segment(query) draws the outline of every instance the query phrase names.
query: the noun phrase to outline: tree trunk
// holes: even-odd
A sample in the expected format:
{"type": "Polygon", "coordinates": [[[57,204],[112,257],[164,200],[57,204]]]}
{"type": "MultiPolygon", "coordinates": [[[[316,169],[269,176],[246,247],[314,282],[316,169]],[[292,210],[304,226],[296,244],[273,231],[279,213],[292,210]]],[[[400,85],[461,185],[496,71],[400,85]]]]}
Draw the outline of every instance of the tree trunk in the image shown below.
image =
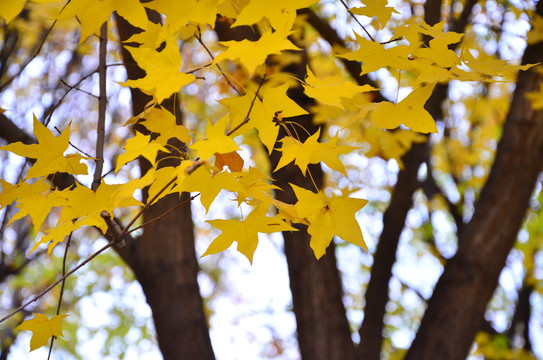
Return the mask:
{"type": "MultiPolygon", "coordinates": [[[[475,208],[473,218],[464,228],[459,239],[459,248],[456,255],[448,262],[437,284],[414,341],[406,356],[406,360],[443,359],[463,359],[467,356],[475,335],[480,328],[486,306],[492,295],[509,252],[514,244],[527,209],[529,200],[543,162],[543,111],[534,111],[525,96],[527,92],[538,90],[543,79],[541,74],[532,70],[519,73],[516,87],[492,169],[475,208]]],[[[543,42],[527,47],[523,59],[524,64],[543,61],[543,42]]],[[[543,1],[537,4],[537,14],[543,14],[543,1]]]]}
{"type": "MultiPolygon", "coordinates": [[[[164,358],[176,360],[181,359],[214,359],[207,322],[203,308],[203,303],[197,280],[198,264],[195,252],[193,227],[190,202],[162,218],[146,226],[141,237],[127,244],[126,249],[116,249],[132,269],[142,287],[152,311],[160,349],[164,358]]],[[[152,206],[143,215],[144,222],[154,219],[187,199],[189,194],[183,194],[182,198],[173,194],[165,197],[152,206]]],[[[138,90],[132,89],[133,114],[141,113],[149,98],[138,90]]],[[[119,31],[122,42],[130,37],[134,30],[123,18],[117,17],[119,31]]],[[[142,70],[134,66],[126,66],[128,79],[143,77],[142,70]]],[[[128,52],[123,49],[123,58],[126,65],[134,63],[128,52]]],[[[171,111],[177,106],[170,98],[162,104],[171,111]]],[[[181,122],[181,110],[176,108],[177,121],[181,122]]],[[[147,171],[145,162],[141,163],[142,174],[147,171]]],[[[162,161],[163,166],[176,165],[162,161]]],[[[184,144],[174,144],[183,150],[184,144]]]]}
{"type": "MultiPolygon", "coordinates": [[[[354,347],[343,301],[343,290],[339,272],[336,265],[335,248],[332,243],[323,257],[318,261],[309,245],[310,237],[305,226],[300,228],[298,232],[283,232],[284,244],[284,249],[288,265],[290,284],[293,301],[293,307],[297,322],[297,336],[302,359],[315,360],[349,360],[354,359],[354,347]]],[[[315,184],[320,190],[323,182],[323,173],[320,165],[311,166],[309,170],[316,184],[308,177],[304,177],[300,170],[292,164],[273,174],[276,183],[283,191],[277,191],[276,196],[280,201],[292,204],[296,203],[296,198],[288,182],[315,191],[315,184]]],[[[301,89],[297,88],[290,91],[288,95],[301,106],[307,108],[310,100],[302,94],[301,89]]],[[[302,124],[310,133],[316,132],[316,126],[311,124],[311,116],[298,117],[297,122],[302,124]]],[[[298,78],[305,78],[305,64],[298,64],[287,69],[298,78]]],[[[277,163],[277,151],[271,157],[272,169],[277,163]]],[[[298,133],[304,142],[308,134],[298,133]]],[[[282,131],[280,136],[287,135],[282,131]]]]}

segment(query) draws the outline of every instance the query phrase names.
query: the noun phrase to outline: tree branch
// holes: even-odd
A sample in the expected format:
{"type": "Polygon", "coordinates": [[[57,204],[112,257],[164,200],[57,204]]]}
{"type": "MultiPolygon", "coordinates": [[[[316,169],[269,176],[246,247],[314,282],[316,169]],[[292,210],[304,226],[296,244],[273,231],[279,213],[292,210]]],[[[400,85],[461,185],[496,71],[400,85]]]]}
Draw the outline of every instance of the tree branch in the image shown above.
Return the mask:
{"type": "Polygon", "coordinates": [[[106,70],[107,38],[107,20],[101,27],[100,33],[99,52],[99,63],[98,67],[99,77],[99,93],[98,110],[97,133],[95,169],[92,185],[92,190],[96,191],[101,182],[104,159],[105,120],[107,100],[106,77],[107,77],[106,70]]]}

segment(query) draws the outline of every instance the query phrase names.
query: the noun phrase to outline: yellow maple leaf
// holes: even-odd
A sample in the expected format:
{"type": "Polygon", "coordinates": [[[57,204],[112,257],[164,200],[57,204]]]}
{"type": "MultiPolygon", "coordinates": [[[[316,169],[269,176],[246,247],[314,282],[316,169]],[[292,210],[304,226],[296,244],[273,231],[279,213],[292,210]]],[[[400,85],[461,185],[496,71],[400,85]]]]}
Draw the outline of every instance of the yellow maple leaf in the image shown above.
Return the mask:
{"type": "Polygon", "coordinates": [[[200,140],[191,145],[190,148],[196,150],[201,160],[207,160],[216,153],[224,154],[239,150],[241,150],[232,137],[225,134],[227,123],[227,117],[225,116],[218,121],[213,125],[208,119],[205,132],[206,134],[206,139],[200,140]]]}
{"type": "Polygon", "coordinates": [[[63,172],[76,175],[80,174],[87,175],[87,166],[79,162],[87,158],[77,154],[63,155],[69,145],[69,141],[70,125],[56,138],[49,129],[39,122],[34,115],[34,133],[38,143],[27,145],[20,142],[14,143],[1,147],[0,150],[6,150],[27,158],[36,159],[36,161],[26,174],[25,179],[43,177],[60,172],[63,172]]]}
{"type": "Polygon", "coordinates": [[[21,12],[24,7],[26,0],[11,0],[9,1],[0,1],[0,17],[4,18],[6,25],[21,12]]]}
{"type": "Polygon", "coordinates": [[[191,137],[188,129],[184,125],[177,124],[175,116],[167,110],[158,106],[154,106],[146,109],[140,114],[128,120],[124,125],[137,123],[142,125],[150,131],[159,135],[154,141],[152,141],[165,146],[170,138],[176,138],[186,144],[190,143],[191,137]]]}
{"type": "Polygon", "coordinates": [[[205,221],[223,232],[214,240],[202,256],[213,254],[223,251],[230,247],[234,241],[238,243],[237,250],[246,256],[251,264],[253,260],[253,256],[258,244],[258,233],[272,233],[282,231],[296,231],[296,229],[286,223],[281,215],[276,215],[272,217],[266,216],[267,211],[270,204],[270,199],[260,203],[243,221],[235,220],[211,220],[205,221]]]}
{"type": "Polygon", "coordinates": [[[434,120],[428,111],[424,107],[424,105],[432,93],[435,83],[427,86],[421,87],[414,90],[404,99],[400,103],[396,104],[388,102],[381,102],[368,105],[373,111],[371,116],[373,121],[377,127],[388,129],[392,129],[397,127],[401,124],[409,127],[414,131],[425,133],[437,133],[437,128],[434,120]]]}
{"type": "Polygon", "coordinates": [[[184,86],[190,83],[195,79],[194,75],[184,73],[180,71],[182,60],[176,41],[173,37],[168,36],[165,42],[165,47],[159,52],[152,48],[146,47],[135,48],[131,47],[126,47],[138,65],[146,72],[146,76],[142,78],[134,80],[129,80],[119,83],[119,85],[138,88],[149,95],[153,96],[157,102],[161,102],[172,94],[177,92],[184,86]]]}
{"type": "Polygon", "coordinates": [[[123,43],[138,43],[142,47],[151,49],[155,49],[159,48],[162,42],[166,40],[169,35],[169,28],[159,23],[158,24],[148,21],[146,27],[146,31],[141,32],[133,35],[123,43]]]}
{"type": "Polygon", "coordinates": [[[298,217],[307,219],[309,223],[308,232],[311,236],[310,245],[314,252],[317,259],[324,255],[334,235],[346,241],[363,248],[368,251],[367,247],[364,241],[361,229],[355,217],[356,212],[366,205],[368,201],[363,199],[351,198],[345,195],[339,196],[326,197],[323,193],[315,193],[295,185],[291,184],[298,200],[294,207],[298,217]]]}
{"type": "Polygon", "coordinates": [[[316,133],[311,136],[303,143],[291,137],[286,137],[281,139],[282,147],[277,149],[283,153],[274,171],[276,171],[293,161],[301,170],[305,176],[308,164],[315,164],[322,161],[329,167],[340,172],[345,176],[347,176],[343,163],[339,159],[339,155],[348,153],[357,148],[352,146],[337,146],[338,137],[338,133],[326,143],[317,142],[320,135],[320,128],[316,133]]]}
{"type": "Polygon", "coordinates": [[[470,49],[463,48],[461,54],[462,61],[470,68],[475,71],[481,74],[489,76],[504,76],[513,74],[520,70],[526,70],[536,65],[536,64],[519,65],[515,65],[511,64],[506,60],[494,59],[481,59],[484,55],[480,55],[478,59],[475,59],[469,50],[470,49]]]}
{"type": "MultiPolygon", "coordinates": [[[[260,102],[260,99],[256,98],[253,92],[248,91],[245,95],[241,96],[233,96],[228,98],[224,98],[218,101],[222,105],[228,108],[229,114],[229,128],[232,129],[236,128],[236,131],[232,135],[233,137],[243,134],[253,128],[248,122],[243,125],[240,125],[244,122],[253,101],[253,98],[255,104],[260,102]]],[[[254,109],[254,103],[253,106],[254,109]]]]}
{"type": "Polygon", "coordinates": [[[33,312],[34,318],[25,321],[15,328],[19,330],[27,330],[33,333],[30,343],[30,351],[32,351],[47,344],[47,342],[51,336],[62,337],[62,320],[68,315],[55,315],[50,319],[45,315],[33,312]]]}
{"type": "Polygon", "coordinates": [[[389,67],[396,69],[401,69],[405,70],[410,68],[411,64],[409,57],[411,51],[410,47],[403,45],[387,48],[383,45],[366,39],[356,34],[355,34],[357,41],[360,45],[359,49],[349,53],[338,55],[340,57],[353,61],[360,61],[363,63],[362,68],[361,75],[373,72],[379,69],[389,67]]]}
{"type": "Polygon", "coordinates": [[[237,180],[234,174],[224,171],[213,175],[211,167],[203,165],[190,174],[186,176],[180,184],[180,189],[177,191],[196,192],[200,192],[201,202],[207,212],[213,201],[222,189],[233,192],[243,191],[244,190],[240,183],[237,180]]]}
{"type": "Polygon", "coordinates": [[[58,17],[60,19],[69,19],[76,16],[81,24],[81,32],[80,43],[82,42],[100,28],[103,23],[108,21],[112,13],[115,11],[126,20],[133,25],[145,30],[148,22],[147,16],[144,8],[139,0],[70,0],[62,12],[58,17]]]}
{"type": "Polygon", "coordinates": [[[297,9],[306,8],[318,2],[318,0],[278,0],[274,1],[264,0],[251,0],[241,11],[235,22],[232,26],[251,25],[256,23],[266,16],[273,28],[277,30],[281,29],[290,30],[290,27],[285,24],[293,24],[297,9]]]}
{"type": "Polygon", "coordinates": [[[0,194],[0,208],[8,205],[17,200],[17,207],[19,211],[13,215],[8,224],[9,224],[28,215],[31,217],[34,228],[34,232],[38,232],[52,208],[62,206],[67,201],[58,194],[61,192],[52,192],[48,184],[42,179],[31,184],[24,182],[14,185],[1,180],[2,190],[0,194]]]}
{"type": "Polygon", "coordinates": [[[158,151],[169,152],[166,148],[158,143],[150,142],[151,136],[137,132],[135,136],[127,140],[123,147],[126,151],[118,156],[115,170],[116,174],[122,166],[140,156],[142,156],[154,164],[158,151]]]}
{"type": "Polygon", "coordinates": [[[288,50],[301,50],[291,43],[286,37],[291,33],[280,31],[273,32],[269,29],[256,41],[250,41],[246,39],[239,41],[229,41],[221,42],[221,44],[227,46],[228,48],[215,57],[214,64],[224,59],[235,60],[239,59],[241,64],[246,67],[251,74],[255,71],[256,67],[264,63],[267,57],[272,54],[280,54],[281,51],[288,50]]]}
{"type": "MultiPolygon", "coordinates": [[[[463,35],[453,32],[446,33],[439,33],[443,35],[429,41],[429,47],[422,47],[415,50],[413,56],[432,61],[442,67],[447,68],[456,66],[461,64],[461,60],[454,51],[449,49],[449,45],[460,41],[463,35]]],[[[434,30],[432,34],[436,35],[434,30]]],[[[440,28],[441,30],[443,25],[442,24],[440,28]]],[[[433,27],[439,26],[438,24],[433,27]]]]}
{"type": "Polygon", "coordinates": [[[271,178],[255,167],[250,167],[248,171],[235,174],[240,184],[244,189],[237,191],[238,195],[238,205],[245,201],[250,197],[257,200],[262,201],[271,196],[271,190],[275,189],[280,191],[280,188],[271,184],[271,178]]]}
{"type": "Polygon", "coordinates": [[[294,205],[285,203],[276,199],[272,199],[271,202],[278,210],[280,214],[284,216],[284,218],[292,223],[300,223],[308,226],[311,224],[305,218],[301,218],[298,214],[294,205]]]}
{"type": "Polygon", "coordinates": [[[239,127],[233,134],[235,136],[242,134],[254,127],[258,130],[259,137],[270,153],[273,149],[275,143],[279,132],[279,126],[274,120],[274,116],[280,112],[282,119],[286,118],[308,114],[309,113],[286,95],[289,88],[289,84],[283,84],[267,90],[261,100],[252,93],[249,92],[243,96],[222,99],[220,103],[229,108],[229,120],[232,128],[235,128],[245,121],[248,111],[252,103],[252,109],[249,115],[249,121],[244,125],[239,127]]]}
{"type": "Polygon", "coordinates": [[[153,0],[155,1],[145,3],[146,7],[156,10],[166,16],[166,25],[170,27],[172,31],[177,32],[189,23],[194,24],[210,25],[213,29],[218,12],[217,7],[224,0],[185,0],[181,1],[177,0],[153,0]]]}
{"type": "Polygon", "coordinates": [[[377,16],[378,20],[383,28],[389,20],[393,13],[400,14],[392,7],[388,7],[388,0],[363,0],[362,3],[365,7],[352,8],[351,12],[358,15],[362,15],[370,17],[377,16]]]}
{"type": "Polygon", "coordinates": [[[258,136],[271,154],[279,132],[279,125],[273,121],[275,114],[280,113],[283,118],[298,116],[308,114],[308,112],[287,96],[288,84],[284,84],[267,90],[264,95],[262,101],[255,101],[254,107],[250,117],[250,124],[258,130],[258,136]]]}
{"type": "Polygon", "coordinates": [[[315,99],[321,103],[327,105],[335,106],[340,108],[345,109],[342,103],[342,99],[351,99],[359,93],[379,90],[369,85],[358,86],[341,76],[336,76],[320,79],[315,76],[308,67],[304,87],[306,95],[315,99]]]}
{"type": "MultiPolygon", "coordinates": [[[[60,224],[77,219],[73,230],[83,226],[95,226],[101,229],[105,233],[107,230],[107,225],[101,215],[102,211],[106,211],[111,214],[118,208],[143,205],[133,197],[133,193],[138,189],[140,189],[150,184],[152,180],[152,176],[143,176],[143,178],[135,179],[123,184],[106,184],[103,181],[95,192],[84,186],[77,186],[73,189],[62,193],[67,201],[59,217],[58,224],[60,224]]],[[[58,236],[66,236],[70,232],[62,234],[55,232],[58,236]]]]}

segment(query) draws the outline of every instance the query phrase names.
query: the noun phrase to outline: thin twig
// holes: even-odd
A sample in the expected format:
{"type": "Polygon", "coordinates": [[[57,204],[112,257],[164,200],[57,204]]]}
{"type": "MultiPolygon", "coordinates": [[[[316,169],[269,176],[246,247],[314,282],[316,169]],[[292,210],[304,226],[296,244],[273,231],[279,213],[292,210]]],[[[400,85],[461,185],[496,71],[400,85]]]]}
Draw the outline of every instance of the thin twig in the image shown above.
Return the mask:
{"type": "MultiPolygon", "coordinates": [[[[212,59],[215,60],[214,56],[207,46],[203,43],[201,32],[199,26],[197,29],[197,34],[195,34],[195,36],[198,41],[203,47],[212,59]]],[[[217,62],[216,66],[221,73],[224,78],[229,86],[239,95],[237,96],[242,96],[242,94],[231,82],[222,69],[218,63],[217,62]]]]}
{"type": "Polygon", "coordinates": [[[143,224],[128,231],[127,232],[126,234],[129,234],[146,226],[163,218],[172,212],[189,202],[193,200],[201,194],[199,193],[197,194],[192,196],[181,203],[170,209],[159,216],[152,219],[144,223],[143,224]]]}
{"type": "Polygon", "coordinates": [[[51,32],[57,21],[56,19],[55,19],[41,40],[36,50],[33,54],[19,69],[16,74],[15,74],[11,77],[4,83],[0,85],[0,92],[2,92],[4,88],[12,83],[14,79],[20,76],[21,74],[25,69],[36,57],[40,52],[47,38],[51,32]]]}
{"type": "Polygon", "coordinates": [[[254,97],[253,98],[251,102],[250,107],[246,116],[242,122],[232,129],[225,135],[229,136],[232,135],[232,134],[244,125],[247,124],[250,119],[250,114],[251,112],[259,92],[266,78],[266,74],[264,74],[258,87],[254,97]]]}
{"type": "Polygon", "coordinates": [[[83,93],[89,96],[94,98],[99,99],[99,96],[96,95],[89,91],[84,90],[75,86],[70,85],[63,79],[61,79],[58,81],[67,87],[71,89],[69,90],[75,90],[83,93]]]}
{"type": "Polygon", "coordinates": [[[98,67],[99,75],[99,93],[98,110],[97,133],[95,168],[92,186],[92,190],[96,191],[101,182],[102,173],[104,161],[105,124],[106,106],[107,104],[106,75],[107,34],[107,20],[101,27],[100,33],[99,54],[99,63],[98,67]]]}
{"type": "MultiPolygon", "coordinates": [[[[62,267],[62,275],[64,276],[66,272],[66,263],[68,251],[71,241],[72,233],[70,233],[67,240],[64,253],[62,267]]],[[[61,289],[60,291],[58,304],[57,308],[56,315],[59,315],[61,307],[64,290],[65,284],[65,280],[63,280],[61,284],[61,289]]],[[[54,342],[56,336],[52,336],[51,342],[47,359],[49,360],[51,355],[54,342]]]]}
{"type": "Polygon", "coordinates": [[[351,11],[347,5],[343,0],[340,0],[340,1],[346,9],[349,14],[364,31],[370,39],[371,41],[376,42],[375,40],[362,24],[359,21],[356,17],[351,11]]]}
{"type": "MultiPolygon", "coordinates": [[[[93,156],[87,153],[75,145],[70,141],[69,140],[69,145],[71,146],[81,153],[90,158],[93,158],[93,156]]],[[[54,126],[54,128],[60,135],[62,132],[58,127],[54,126]]]]}
{"type": "Polygon", "coordinates": [[[384,42],[380,42],[381,45],[384,45],[389,44],[393,42],[404,40],[404,37],[402,36],[398,37],[397,37],[384,42]]]}
{"type": "MultiPolygon", "coordinates": [[[[69,88],[66,92],[52,108],[47,116],[43,122],[44,125],[47,126],[54,112],[63,101],[69,93],[85,80],[94,74],[98,72],[98,67],[97,69],[85,75],[77,81],[75,85],[72,85],[66,84],[69,88]]],[[[60,81],[64,83],[63,79],[60,81]]],[[[77,89],[81,91],[83,90],[77,89]]]]}
{"type": "Polygon", "coordinates": [[[206,64],[202,66],[192,70],[186,72],[186,74],[190,74],[198,71],[208,67],[212,65],[212,63],[207,63],[209,64],[206,64]]]}
{"type": "Polygon", "coordinates": [[[68,277],[74,273],[93,259],[111,246],[116,242],[112,240],[107,244],[103,247],[94,253],[74,268],[60,278],[52,284],[43,290],[38,294],[7,315],[0,319],[0,323],[1,323],[14,315],[22,310],[27,306],[32,303],[36,301],[49,291],[68,277]]]}

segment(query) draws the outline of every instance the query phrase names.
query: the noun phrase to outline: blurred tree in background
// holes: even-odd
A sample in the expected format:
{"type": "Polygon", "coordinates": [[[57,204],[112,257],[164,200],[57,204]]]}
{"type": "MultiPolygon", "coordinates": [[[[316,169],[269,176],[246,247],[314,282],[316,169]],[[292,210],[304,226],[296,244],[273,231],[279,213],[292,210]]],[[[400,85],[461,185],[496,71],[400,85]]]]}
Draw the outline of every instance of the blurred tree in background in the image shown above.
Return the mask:
{"type": "Polygon", "coordinates": [[[26,355],[29,339],[32,350],[51,343],[51,335],[60,336],[51,348],[63,357],[143,358],[160,352],[165,359],[263,358],[342,359],[530,359],[543,355],[541,326],[543,273],[540,170],[543,157],[543,3],[512,1],[330,1],[204,0],[178,1],[14,0],[0,4],[0,136],[1,140],[0,247],[0,359],[26,355]],[[227,250],[236,241],[238,253],[227,250]]]}

